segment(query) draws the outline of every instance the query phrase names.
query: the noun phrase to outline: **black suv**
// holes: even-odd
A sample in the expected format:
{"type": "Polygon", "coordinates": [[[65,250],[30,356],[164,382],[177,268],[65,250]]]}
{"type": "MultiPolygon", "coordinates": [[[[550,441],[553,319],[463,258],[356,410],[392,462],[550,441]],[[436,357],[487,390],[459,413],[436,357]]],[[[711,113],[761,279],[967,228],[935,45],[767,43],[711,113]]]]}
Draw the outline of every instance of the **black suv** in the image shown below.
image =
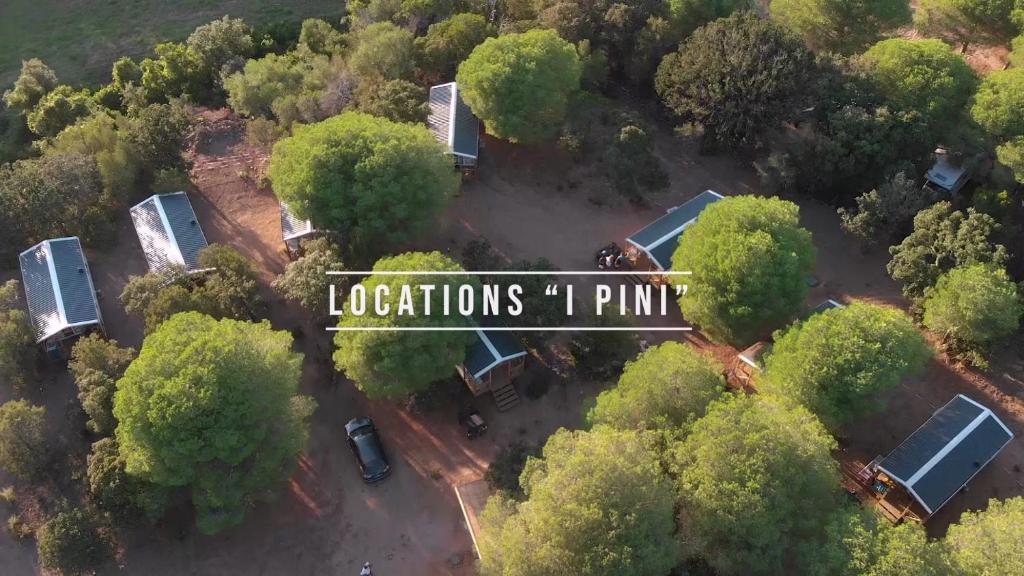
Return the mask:
{"type": "Polygon", "coordinates": [[[391,469],[386,455],[381,444],[378,432],[370,418],[363,417],[350,420],[345,426],[349,444],[359,464],[364,481],[368,483],[374,483],[384,479],[390,474],[391,469]]]}

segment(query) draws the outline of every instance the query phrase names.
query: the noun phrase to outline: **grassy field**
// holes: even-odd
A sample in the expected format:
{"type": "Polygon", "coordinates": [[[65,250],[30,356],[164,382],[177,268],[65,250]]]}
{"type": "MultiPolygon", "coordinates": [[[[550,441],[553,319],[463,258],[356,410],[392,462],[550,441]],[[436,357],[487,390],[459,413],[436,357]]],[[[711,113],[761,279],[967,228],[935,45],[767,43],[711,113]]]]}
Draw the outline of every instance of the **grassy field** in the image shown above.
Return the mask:
{"type": "Polygon", "coordinates": [[[112,62],[122,55],[140,57],[149,54],[153,45],[161,41],[184,39],[196,26],[225,15],[244,18],[250,25],[286,20],[297,22],[309,17],[320,17],[335,21],[341,16],[345,0],[0,0],[0,81],[5,89],[16,78],[22,59],[38,57],[54,68],[61,82],[97,84],[108,82],[112,62]]]}

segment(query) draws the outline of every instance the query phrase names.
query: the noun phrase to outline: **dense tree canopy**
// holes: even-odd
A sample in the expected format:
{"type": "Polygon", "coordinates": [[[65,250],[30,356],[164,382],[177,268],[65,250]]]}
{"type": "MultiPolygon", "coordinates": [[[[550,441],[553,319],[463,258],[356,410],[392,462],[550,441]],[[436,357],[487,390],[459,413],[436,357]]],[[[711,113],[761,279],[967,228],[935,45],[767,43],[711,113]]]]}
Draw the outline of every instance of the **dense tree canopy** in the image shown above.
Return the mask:
{"type": "MultiPolygon", "coordinates": [[[[466,349],[475,339],[474,333],[455,331],[436,332],[396,331],[339,331],[335,337],[336,350],[334,356],[335,365],[364,392],[371,397],[401,397],[427,388],[431,384],[454,374],[456,365],[464,361],[466,349]]],[[[458,314],[457,299],[458,287],[463,284],[471,285],[479,295],[479,280],[472,276],[436,276],[372,275],[350,291],[349,300],[353,300],[353,291],[365,290],[367,310],[363,317],[345,313],[339,320],[339,327],[426,326],[466,326],[471,320],[458,314]],[[411,286],[413,316],[401,308],[401,289],[403,285],[411,286]],[[388,307],[386,314],[380,315],[370,305],[373,295],[381,290],[388,307]],[[442,286],[450,286],[451,295],[450,314],[444,315],[442,286]],[[427,294],[418,286],[430,283],[436,287],[427,294]],[[430,315],[426,315],[424,300],[430,301],[430,315]]],[[[463,269],[456,262],[438,252],[410,252],[376,261],[373,271],[458,271],[463,269]]]]}
{"type": "Polygon", "coordinates": [[[734,12],[752,7],[753,3],[747,0],[667,0],[669,19],[675,29],[678,38],[684,38],[698,28],[712,21],[729,16],[734,12]]]}
{"type": "Polygon", "coordinates": [[[483,575],[524,576],[539,574],[586,574],[590,576],[665,575],[677,564],[678,548],[674,539],[673,504],[671,485],[658,464],[656,456],[635,432],[599,427],[589,432],[559,430],[547,440],[541,459],[529,458],[520,479],[526,498],[523,502],[510,501],[500,494],[490,499],[481,518],[481,571],[483,575]]]}
{"type": "Polygon", "coordinates": [[[32,110],[27,113],[26,120],[29,129],[39,136],[50,137],[57,135],[63,129],[73,124],[79,119],[91,113],[93,101],[91,95],[87,89],[75,90],[67,85],[61,85],[44,95],[32,110]]]}
{"type": "Polygon", "coordinates": [[[396,122],[420,124],[425,124],[429,110],[427,90],[420,86],[407,80],[396,79],[380,82],[368,82],[361,84],[357,92],[357,100],[359,111],[396,122]]]}
{"type": "Polygon", "coordinates": [[[496,32],[481,14],[463,13],[431,25],[424,36],[416,38],[415,43],[418,67],[431,81],[444,82],[453,79],[460,63],[467,58],[473,49],[496,32]]]}
{"type": "Polygon", "coordinates": [[[953,564],[965,574],[976,576],[1024,576],[1024,549],[1020,546],[1021,528],[1024,524],[1024,498],[1019,496],[1001,501],[992,498],[984,511],[969,511],[962,514],[958,523],[951,525],[946,538],[953,564]]]}
{"type": "Polygon", "coordinates": [[[773,0],[770,6],[771,18],[804,39],[810,47],[816,50],[830,50],[848,54],[858,52],[877,41],[887,33],[911,21],[911,12],[909,2],[902,0],[773,0]]]}
{"type": "Polygon", "coordinates": [[[1017,287],[1004,270],[993,265],[973,264],[952,269],[940,277],[933,289],[927,291],[924,303],[924,325],[941,335],[953,344],[982,352],[990,345],[1006,338],[1014,333],[1019,326],[1021,315],[1024,310],[1017,287]]]}
{"type": "Polygon", "coordinates": [[[414,37],[412,33],[389,22],[377,22],[353,34],[353,47],[348,57],[348,66],[363,82],[372,82],[396,79],[410,79],[414,65],[414,37]]]}
{"type": "Polygon", "coordinates": [[[684,344],[670,341],[648,349],[633,361],[628,362],[616,386],[601,393],[587,416],[588,421],[594,425],[604,424],[618,429],[663,430],[671,434],[683,431],[704,414],[709,403],[723,394],[725,386],[721,365],[684,344]]]}
{"type": "Polygon", "coordinates": [[[798,402],[814,413],[831,429],[837,429],[859,417],[867,415],[884,407],[882,394],[896,387],[905,376],[921,371],[931,354],[930,349],[909,318],[899,310],[868,304],[854,303],[847,307],[828,310],[814,315],[805,321],[796,323],[776,336],[770,355],[766,359],[765,375],[758,383],[759,390],[781,395],[798,402]]]}
{"type": "Polygon", "coordinates": [[[257,286],[257,275],[253,263],[233,248],[219,244],[212,244],[198,252],[197,265],[205,270],[201,276],[188,275],[181,269],[130,277],[119,298],[127,312],[142,318],[148,333],[176,313],[187,311],[198,311],[216,318],[250,319],[255,316],[255,309],[260,302],[257,286]]]}
{"type": "Polygon", "coordinates": [[[864,53],[861,59],[866,68],[867,73],[890,103],[898,108],[917,111],[932,125],[946,125],[954,123],[973,91],[976,81],[974,73],[961,56],[957,54],[946,44],[938,40],[930,39],[914,40],[899,38],[880,41],[864,53]]]}
{"type": "Polygon", "coordinates": [[[954,210],[950,202],[942,201],[920,212],[914,219],[914,231],[899,244],[890,248],[892,256],[887,268],[892,278],[903,285],[903,294],[910,298],[921,299],[927,288],[934,286],[940,275],[954,267],[979,263],[1005,264],[1007,257],[1006,247],[996,243],[995,234],[1000,225],[990,216],[968,207],[966,212],[954,210]]]}
{"type": "Polygon", "coordinates": [[[49,448],[49,443],[46,432],[45,407],[35,406],[24,400],[11,400],[0,405],[0,467],[13,476],[24,479],[29,479],[38,473],[47,459],[49,448]]]}
{"type": "Polygon", "coordinates": [[[78,388],[78,399],[89,418],[85,425],[91,432],[106,435],[112,433],[116,425],[113,415],[113,398],[116,382],[123,374],[135,356],[135,350],[131,348],[120,348],[116,340],[105,340],[96,332],[80,339],[74,344],[68,366],[78,388]]]}
{"type": "Polygon", "coordinates": [[[444,150],[424,126],[401,124],[359,113],[347,112],[328,120],[296,130],[295,135],[275,144],[268,171],[276,193],[299,217],[312,218],[318,228],[338,231],[347,261],[365,261],[415,236],[440,210],[457,189],[459,181],[444,150]]]}
{"type": "Polygon", "coordinates": [[[302,243],[302,255],[287,265],[283,273],[273,282],[273,288],[290,300],[297,302],[317,320],[325,319],[328,314],[328,302],[329,286],[340,281],[339,277],[331,277],[325,272],[343,270],[344,268],[338,248],[327,238],[320,237],[302,243]]]}
{"type": "Polygon", "coordinates": [[[297,395],[301,369],[301,355],[291,351],[292,339],[288,333],[272,331],[269,324],[214,319],[196,312],[176,314],[147,337],[138,356],[118,382],[114,400],[114,414],[118,422],[116,436],[127,474],[167,489],[183,487],[190,489],[200,530],[210,534],[239,523],[255,501],[267,498],[275,487],[286,479],[307,437],[307,420],[316,405],[310,398],[297,395]]]}
{"type": "Polygon", "coordinates": [[[909,232],[910,226],[915,215],[935,201],[935,197],[928,188],[923,188],[912,178],[901,171],[878,187],[856,198],[857,209],[839,208],[842,228],[868,247],[877,244],[887,245],[901,241],[909,232]]]}
{"type": "Polygon", "coordinates": [[[684,122],[696,124],[703,128],[705,141],[710,145],[755,145],[766,130],[772,129],[799,109],[799,101],[807,92],[806,87],[813,64],[813,57],[798,39],[791,37],[775,23],[745,12],[714,21],[698,29],[673,53],[665,57],[658,68],[655,85],[662,102],[684,122]]]}
{"type": "Polygon", "coordinates": [[[1024,136],[1024,68],[1012,68],[1008,70],[993,72],[984,78],[978,88],[970,112],[974,120],[993,137],[999,139],[1009,139],[1024,136]]]}
{"type": "Polygon", "coordinates": [[[534,142],[551,137],[557,133],[564,119],[570,95],[578,89],[581,72],[577,54],[573,47],[551,30],[532,30],[522,34],[510,34],[488,39],[474,49],[467,59],[460,64],[456,78],[464,101],[484,123],[489,134],[514,142],[534,142]]]}
{"type": "Polygon", "coordinates": [[[685,318],[696,324],[712,338],[740,345],[751,342],[792,317],[801,306],[807,293],[807,278],[813,268],[816,253],[809,232],[799,226],[798,207],[793,203],[775,198],[741,196],[723,199],[708,206],[697,221],[684,231],[672,260],[672,270],[693,272],[687,280],[689,292],[679,297],[679,304],[685,318]]]}
{"type": "Polygon", "coordinates": [[[47,65],[37,58],[33,58],[22,62],[20,73],[12,88],[3,93],[4,101],[8,108],[25,114],[32,110],[43,97],[58,86],[57,76],[47,65]]]}
{"type": "Polygon", "coordinates": [[[24,388],[32,371],[34,333],[27,314],[19,306],[20,283],[16,280],[10,280],[0,286],[0,376],[0,381],[4,381],[16,391],[24,388]]]}
{"type": "Polygon", "coordinates": [[[890,524],[874,511],[856,506],[850,506],[837,512],[824,531],[824,542],[809,541],[803,552],[808,576],[906,576],[912,574],[916,576],[951,576],[947,552],[941,542],[929,540],[923,527],[916,523],[890,524]]]}
{"type": "Polygon", "coordinates": [[[838,470],[830,452],[836,444],[815,417],[803,408],[791,407],[777,399],[741,395],[711,404],[706,416],[695,423],[690,435],[678,445],[675,455],[679,498],[679,527],[684,553],[702,557],[720,574],[772,575],[799,572],[788,567],[799,544],[820,534],[839,503],[838,470]]]}
{"type": "Polygon", "coordinates": [[[972,42],[987,43],[1008,39],[1014,31],[1009,17],[1015,0],[920,0],[914,14],[914,25],[917,30],[927,35],[944,39],[948,41],[960,43],[962,51],[972,42]]]}
{"type": "Polygon", "coordinates": [[[101,531],[101,519],[96,513],[88,509],[66,507],[49,520],[41,527],[37,536],[39,559],[43,567],[67,575],[90,574],[104,562],[113,557],[113,546],[101,531]]]}

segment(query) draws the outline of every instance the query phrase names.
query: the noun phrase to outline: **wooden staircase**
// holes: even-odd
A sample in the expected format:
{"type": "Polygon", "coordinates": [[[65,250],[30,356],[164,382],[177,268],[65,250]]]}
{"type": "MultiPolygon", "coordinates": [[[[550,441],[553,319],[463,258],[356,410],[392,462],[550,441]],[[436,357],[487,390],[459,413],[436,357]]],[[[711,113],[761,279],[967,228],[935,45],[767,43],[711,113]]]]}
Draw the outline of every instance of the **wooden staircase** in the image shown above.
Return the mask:
{"type": "Polygon", "coordinates": [[[499,411],[507,411],[521,403],[519,396],[511,382],[507,382],[502,386],[497,388],[493,388],[491,392],[496,403],[499,411]]]}

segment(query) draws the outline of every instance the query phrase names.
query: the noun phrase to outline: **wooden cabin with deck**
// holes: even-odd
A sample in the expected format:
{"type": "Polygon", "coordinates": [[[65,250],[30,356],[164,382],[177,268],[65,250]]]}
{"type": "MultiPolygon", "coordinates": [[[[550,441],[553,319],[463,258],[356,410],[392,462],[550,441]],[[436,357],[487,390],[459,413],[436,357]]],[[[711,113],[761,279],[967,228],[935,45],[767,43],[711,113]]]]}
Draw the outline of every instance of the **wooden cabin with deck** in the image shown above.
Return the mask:
{"type": "Polygon", "coordinates": [[[493,395],[500,410],[507,410],[518,404],[519,400],[513,381],[525,370],[525,360],[527,353],[508,332],[476,329],[477,340],[467,349],[465,361],[457,367],[457,371],[475,396],[489,392],[493,395]]]}
{"type": "MultiPolygon", "coordinates": [[[[737,355],[738,361],[728,375],[729,380],[735,387],[753,389],[756,376],[763,372],[765,367],[764,360],[771,352],[772,344],[771,340],[761,340],[749,346],[737,355]]],[[[801,319],[805,320],[819,313],[832,309],[846,307],[835,299],[827,299],[805,313],[801,319]]]]}
{"type": "Polygon", "coordinates": [[[875,504],[890,521],[899,522],[904,520],[925,521],[963,490],[972,479],[986,467],[1013,438],[1013,434],[990,409],[960,393],[939,409],[911,435],[885,457],[879,457],[852,474],[846,471],[844,482],[851,493],[855,493],[862,502],[875,504]]]}
{"type": "Polygon", "coordinates": [[[29,317],[34,330],[35,341],[50,355],[61,356],[68,350],[66,345],[78,337],[96,330],[103,332],[104,327],[96,292],[88,265],[78,237],[69,237],[46,240],[26,250],[19,255],[19,262],[29,317]]]}
{"type": "Polygon", "coordinates": [[[471,173],[476,169],[479,153],[479,140],[480,122],[463,100],[455,82],[430,87],[428,102],[429,109],[427,123],[429,129],[438,141],[445,145],[453,159],[454,166],[466,173],[471,173]]]}
{"type": "Polygon", "coordinates": [[[204,271],[198,261],[198,254],[209,245],[185,191],[151,196],[130,209],[132,220],[151,273],[166,275],[181,271],[187,274],[196,274],[204,271]]]}
{"type": "MultiPolygon", "coordinates": [[[[624,255],[633,269],[653,272],[670,270],[671,266],[671,259],[678,246],[684,230],[695,222],[702,211],[709,205],[724,197],[713,190],[706,190],[690,200],[676,207],[669,209],[667,213],[645,227],[625,239],[624,255]]],[[[646,279],[653,284],[660,285],[666,282],[666,276],[652,275],[646,279]]]]}

